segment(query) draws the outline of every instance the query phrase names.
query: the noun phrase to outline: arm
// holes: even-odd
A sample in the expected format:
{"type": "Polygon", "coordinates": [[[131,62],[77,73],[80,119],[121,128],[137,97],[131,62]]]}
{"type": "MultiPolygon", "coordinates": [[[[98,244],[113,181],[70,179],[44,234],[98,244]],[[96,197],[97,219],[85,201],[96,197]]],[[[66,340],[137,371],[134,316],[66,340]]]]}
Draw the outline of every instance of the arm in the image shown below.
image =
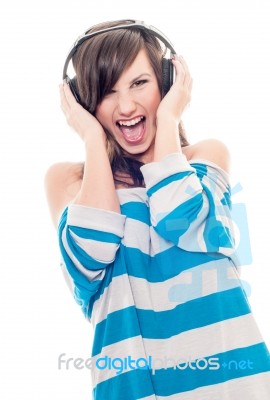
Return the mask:
{"type": "MultiPolygon", "coordinates": [[[[207,150],[204,148],[207,142],[205,141],[202,146],[201,152],[196,152],[196,158],[205,159],[192,162],[188,162],[184,154],[176,153],[169,154],[160,161],[144,165],[141,169],[145,179],[149,201],[152,225],[160,236],[172,242],[179,247],[187,251],[204,252],[220,252],[226,255],[231,255],[234,251],[234,245],[233,222],[230,215],[230,187],[227,173],[212,161],[206,160],[207,150]]],[[[218,142],[210,142],[209,151],[214,152],[216,158],[224,146],[218,142]]],[[[220,160],[225,164],[226,156],[220,156],[220,160]]]]}
{"type": "Polygon", "coordinates": [[[85,316],[90,317],[91,311],[91,300],[93,296],[98,290],[105,275],[107,266],[114,261],[123,233],[125,217],[120,214],[110,211],[74,204],[73,200],[78,193],[81,187],[82,164],[68,163],[59,163],[50,167],[45,178],[45,187],[49,206],[54,224],[59,227],[58,232],[60,249],[63,261],[61,264],[63,273],[76,301],[80,305],[85,316]]]}
{"type": "MultiPolygon", "coordinates": [[[[176,73],[176,79],[170,90],[162,100],[157,111],[157,129],[155,141],[154,156],[154,161],[159,162],[166,156],[173,153],[183,153],[180,143],[178,127],[179,123],[184,112],[191,99],[191,92],[193,82],[189,72],[188,67],[182,56],[176,56],[172,61],[174,65],[176,73]]],[[[192,158],[198,158],[214,162],[216,164],[225,171],[229,172],[230,155],[228,150],[222,142],[214,139],[206,140],[200,142],[192,148],[192,158]]]]}
{"type": "Polygon", "coordinates": [[[192,81],[186,64],[182,57],[176,57],[173,61],[176,72],[176,79],[170,90],[162,100],[157,111],[157,130],[155,143],[154,162],[146,165],[141,168],[145,181],[149,200],[152,224],[159,235],[185,250],[194,251],[215,252],[219,251],[227,253],[232,251],[234,244],[232,225],[229,211],[230,205],[230,189],[226,174],[223,170],[228,170],[229,159],[228,152],[223,144],[215,140],[205,141],[194,147],[193,158],[207,160],[205,165],[197,165],[198,170],[190,165],[182,151],[179,138],[178,125],[184,110],[190,99],[192,81]]]}
{"type": "Polygon", "coordinates": [[[106,268],[114,261],[124,230],[125,217],[121,214],[105,144],[105,135],[101,126],[98,121],[78,104],[72,95],[68,86],[65,84],[60,87],[62,107],[69,124],[79,135],[84,140],[86,151],[86,159],[83,177],[79,179],[81,174],[72,164],[57,164],[49,169],[45,181],[48,201],[54,223],[58,226],[59,244],[63,260],[63,271],[73,292],[75,299],[81,306],[86,317],[91,315],[91,299],[98,290],[106,272],[106,268]]]}
{"type": "Polygon", "coordinates": [[[185,108],[190,102],[192,86],[192,80],[187,65],[181,56],[176,56],[172,61],[174,65],[176,73],[175,81],[167,94],[162,100],[158,108],[156,117],[157,123],[157,130],[155,140],[154,157],[154,161],[161,161],[165,156],[176,152],[181,154],[182,152],[179,136],[178,126],[185,108]]]}
{"type": "Polygon", "coordinates": [[[85,145],[86,154],[84,174],[80,190],[74,200],[74,203],[106,210],[114,211],[120,213],[119,201],[116,194],[112,172],[106,149],[106,137],[103,128],[94,116],[93,116],[77,103],[68,85],[65,83],[60,87],[61,101],[62,108],[69,124],[79,135],[82,139],[85,145]]]}

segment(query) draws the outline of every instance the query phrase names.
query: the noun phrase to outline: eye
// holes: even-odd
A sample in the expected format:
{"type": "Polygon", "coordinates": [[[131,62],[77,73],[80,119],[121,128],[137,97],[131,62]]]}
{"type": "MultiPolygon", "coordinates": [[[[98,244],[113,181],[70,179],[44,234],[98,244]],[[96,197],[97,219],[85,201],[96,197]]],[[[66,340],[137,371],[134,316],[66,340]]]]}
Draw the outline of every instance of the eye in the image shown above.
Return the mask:
{"type": "Polygon", "coordinates": [[[137,80],[139,81],[135,81],[132,86],[134,87],[138,87],[143,85],[149,81],[147,80],[137,80]]]}

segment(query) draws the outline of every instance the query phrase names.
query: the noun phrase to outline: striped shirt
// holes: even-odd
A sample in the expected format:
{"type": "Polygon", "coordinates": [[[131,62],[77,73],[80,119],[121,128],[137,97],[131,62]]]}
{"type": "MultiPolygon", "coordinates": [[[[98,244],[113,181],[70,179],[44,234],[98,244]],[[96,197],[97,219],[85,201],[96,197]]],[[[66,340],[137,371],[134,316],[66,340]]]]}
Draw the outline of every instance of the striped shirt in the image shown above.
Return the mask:
{"type": "Polygon", "coordinates": [[[234,224],[231,215],[230,187],[227,174],[215,164],[204,160],[194,160],[189,163],[184,155],[172,153],[159,162],[152,162],[141,167],[146,187],[117,189],[122,214],[71,203],[64,211],[59,224],[59,240],[63,261],[63,269],[70,283],[75,299],[81,307],[85,316],[93,324],[94,336],[92,351],[93,400],[235,400],[240,398],[247,400],[265,400],[270,398],[270,364],[269,353],[257,327],[239,277],[234,224]]]}

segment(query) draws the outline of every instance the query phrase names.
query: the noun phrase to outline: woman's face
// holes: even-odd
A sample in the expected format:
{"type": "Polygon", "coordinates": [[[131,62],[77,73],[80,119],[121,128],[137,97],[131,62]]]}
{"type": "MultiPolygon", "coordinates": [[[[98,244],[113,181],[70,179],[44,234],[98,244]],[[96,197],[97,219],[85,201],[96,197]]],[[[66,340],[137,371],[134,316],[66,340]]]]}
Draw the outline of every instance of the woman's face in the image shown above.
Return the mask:
{"type": "Polygon", "coordinates": [[[156,128],[156,112],[161,100],[157,79],[149,61],[146,51],[143,48],[138,54],[134,61],[122,74],[110,93],[106,95],[96,109],[96,117],[106,130],[108,130],[122,148],[143,162],[149,162],[152,158],[156,128]]]}

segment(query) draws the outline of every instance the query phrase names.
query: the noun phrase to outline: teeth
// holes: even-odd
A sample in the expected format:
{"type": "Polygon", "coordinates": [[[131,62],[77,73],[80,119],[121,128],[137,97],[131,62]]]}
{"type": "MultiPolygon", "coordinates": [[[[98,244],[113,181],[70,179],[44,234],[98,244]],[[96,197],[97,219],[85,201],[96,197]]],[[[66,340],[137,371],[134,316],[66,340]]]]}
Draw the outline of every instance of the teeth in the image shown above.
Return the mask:
{"type": "Polygon", "coordinates": [[[122,125],[127,126],[131,126],[136,124],[141,121],[144,117],[142,116],[140,117],[138,117],[132,120],[126,121],[118,121],[118,122],[122,127],[122,125]]]}

